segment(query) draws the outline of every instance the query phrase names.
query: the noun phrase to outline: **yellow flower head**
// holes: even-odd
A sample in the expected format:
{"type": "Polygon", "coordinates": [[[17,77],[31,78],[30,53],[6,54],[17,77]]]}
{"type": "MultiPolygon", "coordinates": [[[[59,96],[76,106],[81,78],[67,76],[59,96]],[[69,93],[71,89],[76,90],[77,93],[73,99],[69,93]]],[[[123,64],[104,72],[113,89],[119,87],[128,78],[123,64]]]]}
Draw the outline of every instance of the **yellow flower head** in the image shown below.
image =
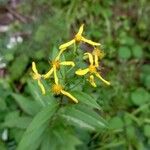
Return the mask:
{"type": "Polygon", "coordinates": [[[42,83],[41,82],[42,75],[38,73],[35,62],[32,62],[32,68],[33,74],[32,75],[33,79],[38,81],[38,84],[42,92],[42,94],[45,94],[45,89],[42,83]]]}
{"type": "Polygon", "coordinates": [[[61,94],[61,90],[64,88],[62,86],[58,84],[54,84],[52,87],[52,92],[57,95],[61,94]]]}
{"type": "Polygon", "coordinates": [[[49,78],[53,73],[54,75],[55,83],[58,84],[58,78],[56,74],[56,71],[60,69],[60,66],[70,66],[74,67],[75,65],[73,61],[66,61],[60,62],[59,57],[60,59],[60,54],[58,54],[58,55],[52,62],[52,68],[44,75],[42,76],[46,79],[49,78]]]}
{"type": "Polygon", "coordinates": [[[105,55],[105,53],[101,50],[98,48],[94,48],[93,52],[92,53],[93,55],[97,55],[101,60],[105,55]]]}
{"type": "MultiPolygon", "coordinates": [[[[56,79],[55,80],[55,85],[54,83],[52,87],[52,91],[55,95],[59,95],[62,94],[70,98],[73,102],[78,103],[78,100],[68,92],[64,90],[63,91],[63,86],[58,83],[58,81],[56,84],[56,79]]],[[[54,78],[57,78],[57,74],[56,76],[54,78]]]]}
{"type": "Polygon", "coordinates": [[[77,70],[75,73],[78,75],[82,76],[88,73],[90,74],[88,81],[90,82],[92,86],[96,87],[96,85],[94,79],[94,75],[104,82],[105,84],[110,85],[110,82],[109,82],[102,78],[102,76],[98,73],[97,68],[99,66],[97,66],[92,54],[90,53],[85,53],[85,55],[88,55],[90,64],[88,67],[88,68],[82,70],[82,69],[77,70]]]}
{"type": "Polygon", "coordinates": [[[60,68],[60,61],[59,60],[56,60],[52,61],[52,66],[55,66],[57,70],[58,69],[60,68]]]}
{"type": "Polygon", "coordinates": [[[92,53],[94,56],[95,61],[95,65],[98,67],[99,66],[98,62],[99,58],[101,60],[105,55],[105,53],[101,50],[97,48],[94,48],[94,49],[92,53]]]}
{"type": "Polygon", "coordinates": [[[59,50],[60,48],[62,52],[63,51],[68,47],[73,44],[77,42],[84,42],[89,44],[93,46],[99,46],[100,44],[101,43],[97,43],[87,39],[82,36],[84,25],[83,23],[80,27],[78,32],[71,41],[68,42],[59,46],[59,50]]]}

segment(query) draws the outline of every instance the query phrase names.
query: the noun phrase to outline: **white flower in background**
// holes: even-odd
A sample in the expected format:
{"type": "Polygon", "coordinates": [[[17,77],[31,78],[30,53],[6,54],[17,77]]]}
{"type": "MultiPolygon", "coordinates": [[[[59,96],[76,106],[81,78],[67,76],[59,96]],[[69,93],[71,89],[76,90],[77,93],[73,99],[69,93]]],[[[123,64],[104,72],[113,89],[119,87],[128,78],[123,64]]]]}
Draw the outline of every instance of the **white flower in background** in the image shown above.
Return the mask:
{"type": "Polygon", "coordinates": [[[6,67],[6,63],[2,62],[3,60],[3,58],[0,54],[0,69],[5,68],[6,67]]]}
{"type": "Polygon", "coordinates": [[[23,41],[23,38],[20,36],[17,37],[17,42],[20,43],[24,42],[23,41]]]}
{"type": "Polygon", "coordinates": [[[20,36],[12,36],[14,37],[10,37],[9,43],[5,46],[9,49],[12,49],[14,47],[18,44],[23,42],[23,38],[20,36]]]}
{"type": "Polygon", "coordinates": [[[1,137],[3,141],[7,141],[8,139],[8,129],[4,129],[3,133],[2,131],[2,136],[1,137]]]}

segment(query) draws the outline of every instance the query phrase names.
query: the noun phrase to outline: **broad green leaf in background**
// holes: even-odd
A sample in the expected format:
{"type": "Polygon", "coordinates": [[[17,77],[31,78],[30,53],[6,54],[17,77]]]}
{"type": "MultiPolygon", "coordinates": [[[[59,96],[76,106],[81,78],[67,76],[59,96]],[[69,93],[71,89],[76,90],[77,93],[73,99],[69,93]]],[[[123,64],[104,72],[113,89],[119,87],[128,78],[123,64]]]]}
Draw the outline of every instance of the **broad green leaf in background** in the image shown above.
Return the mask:
{"type": "Polygon", "coordinates": [[[140,78],[143,84],[149,89],[150,89],[150,68],[148,64],[144,64],[146,65],[142,65],[140,76],[140,78]]]}
{"type": "Polygon", "coordinates": [[[31,117],[25,116],[21,116],[19,112],[20,111],[11,111],[13,112],[9,112],[5,117],[5,119],[2,125],[4,127],[14,128],[13,127],[24,129],[27,128],[29,124],[31,121],[31,117]]]}
{"type": "Polygon", "coordinates": [[[6,103],[3,98],[0,97],[0,111],[5,110],[7,108],[6,103]]]}
{"type": "Polygon", "coordinates": [[[15,62],[14,60],[12,64],[9,68],[9,71],[11,75],[11,79],[14,80],[18,79],[20,77],[22,77],[20,76],[24,73],[23,72],[25,69],[28,63],[29,58],[25,55],[23,55],[25,54],[21,55],[17,57],[16,56],[15,62]]]}
{"type": "Polygon", "coordinates": [[[130,140],[134,139],[136,135],[135,128],[133,125],[129,125],[131,126],[127,126],[126,129],[127,138],[130,140]]]}
{"type": "Polygon", "coordinates": [[[114,117],[109,120],[109,127],[112,129],[119,129],[123,128],[124,124],[122,119],[118,116],[114,117]]]}
{"type": "Polygon", "coordinates": [[[144,126],[144,133],[146,137],[150,138],[150,124],[149,126],[148,124],[144,126]]]}
{"type": "MultiPolygon", "coordinates": [[[[7,109],[7,107],[6,100],[5,100],[7,96],[11,90],[8,88],[10,91],[9,92],[7,91],[6,93],[6,89],[2,86],[4,84],[0,82],[0,111],[3,111],[7,109]]],[[[5,82],[3,83],[7,86],[5,83],[5,82]]]]}
{"type": "Polygon", "coordinates": [[[146,87],[150,90],[150,75],[147,75],[145,78],[145,79],[144,83],[146,87]]]}
{"type": "Polygon", "coordinates": [[[88,108],[85,106],[75,106],[77,107],[71,106],[73,107],[69,106],[63,109],[62,116],[63,117],[69,122],[67,123],[73,123],[71,124],[76,125],[82,128],[88,129],[91,130],[100,130],[106,127],[106,123],[100,116],[100,115],[93,110],[89,108],[88,108]]]}
{"type": "Polygon", "coordinates": [[[13,115],[11,119],[10,116],[8,119],[6,115],[6,117],[4,123],[3,122],[2,126],[12,128],[17,127],[15,128],[26,129],[30,123],[32,119],[31,117],[25,117],[21,116],[23,117],[18,116],[14,117],[13,115]]]}
{"type": "Polygon", "coordinates": [[[46,128],[47,128],[50,121],[51,117],[53,117],[54,114],[58,108],[58,104],[55,102],[54,101],[52,105],[49,105],[45,107],[36,115],[27,129],[24,134],[22,139],[21,140],[17,149],[18,150],[25,150],[27,149],[34,150],[36,149],[36,145],[38,145],[37,140],[39,143],[42,139],[42,137],[41,137],[46,128]]]}
{"type": "Polygon", "coordinates": [[[72,96],[73,94],[75,98],[76,97],[79,101],[80,102],[86,104],[91,107],[93,108],[102,109],[100,107],[94,98],[95,97],[90,96],[90,95],[83,92],[77,91],[72,91],[71,94],[72,92],[72,96]]]}
{"type": "Polygon", "coordinates": [[[138,45],[136,45],[132,47],[132,52],[134,57],[140,59],[138,58],[142,58],[143,54],[142,47],[138,45]]]}
{"type": "MultiPolygon", "coordinates": [[[[12,128],[9,130],[8,129],[9,132],[8,133],[10,139],[12,136],[13,135],[16,142],[19,143],[25,131],[25,129],[15,128],[16,127],[12,128]]],[[[16,149],[16,145],[15,143],[15,147],[16,149]]]]}
{"type": "Polygon", "coordinates": [[[33,116],[38,112],[39,112],[39,111],[41,108],[39,104],[32,100],[29,100],[29,98],[27,98],[21,95],[17,94],[13,93],[15,94],[12,94],[12,95],[17,103],[18,103],[19,107],[26,113],[33,116]]]}
{"type": "Polygon", "coordinates": [[[5,145],[0,139],[0,150],[7,150],[5,145]]]}
{"type": "Polygon", "coordinates": [[[120,40],[121,44],[132,46],[135,44],[135,39],[134,38],[130,36],[125,33],[125,35],[122,35],[124,36],[120,39],[121,41],[120,40]]]}
{"type": "Polygon", "coordinates": [[[132,124],[133,122],[133,121],[130,116],[126,113],[125,112],[123,119],[125,123],[126,126],[128,126],[132,124]]]}
{"type": "Polygon", "coordinates": [[[123,46],[119,48],[118,51],[118,55],[120,59],[125,59],[126,60],[130,58],[131,56],[131,51],[129,47],[123,46]]]}
{"type": "Polygon", "coordinates": [[[44,41],[46,37],[45,36],[47,32],[47,29],[45,25],[40,25],[37,30],[35,34],[34,39],[37,43],[38,42],[44,41]]]}
{"type": "Polygon", "coordinates": [[[139,88],[137,89],[131,93],[131,99],[134,104],[138,106],[139,106],[149,101],[150,95],[146,90],[142,88],[139,88]]]}

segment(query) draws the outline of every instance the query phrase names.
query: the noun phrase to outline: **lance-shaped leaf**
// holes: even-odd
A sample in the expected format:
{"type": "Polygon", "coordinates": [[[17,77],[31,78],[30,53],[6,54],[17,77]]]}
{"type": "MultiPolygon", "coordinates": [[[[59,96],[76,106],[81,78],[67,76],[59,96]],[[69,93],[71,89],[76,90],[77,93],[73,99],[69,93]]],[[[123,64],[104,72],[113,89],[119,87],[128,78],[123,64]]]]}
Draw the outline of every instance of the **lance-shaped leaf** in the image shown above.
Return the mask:
{"type": "Polygon", "coordinates": [[[78,99],[79,102],[86,104],[93,108],[101,109],[97,102],[96,101],[93,97],[83,92],[77,91],[72,91],[71,94],[78,99]]]}
{"type": "Polygon", "coordinates": [[[29,82],[28,80],[28,87],[31,94],[33,98],[37,103],[43,107],[48,106],[46,105],[50,105],[52,104],[50,103],[54,101],[54,97],[52,96],[50,92],[48,94],[44,95],[43,95],[39,92],[39,88],[37,84],[34,84],[34,82],[29,82]]]}
{"type": "Polygon", "coordinates": [[[25,132],[22,139],[21,140],[17,149],[18,150],[28,150],[26,149],[34,150],[36,149],[36,145],[38,145],[39,141],[40,143],[42,139],[42,135],[45,130],[50,122],[50,120],[58,108],[58,104],[55,102],[53,102],[53,105],[49,105],[45,107],[36,115],[31,123],[25,132]],[[38,140],[38,144],[37,142],[38,140]]]}
{"type": "Polygon", "coordinates": [[[104,119],[96,112],[93,109],[89,108],[85,107],[87,106],[78,105],[76,106],[71,106],[73,107],[69,106],[68,108],[68,106],[63,109],[62,116],[63,117],[70,123],[74,125],[78,125],[79,127],[84,128],[90,130],[97,130],[97,131],[105,128],[106,127],[106,123],[104,119]]]}
{"type": "Polygon", "coordinates": [[[28,99],[30,98],[27,98],[21,95],[17,94],[12,94],[13,97],[19,106],[23,111],[24,112],[28,114],[28,115],[32,115],[33,116],[38,113],[41,108],[39,104],[34,101],[30,100],[28,99]]]}

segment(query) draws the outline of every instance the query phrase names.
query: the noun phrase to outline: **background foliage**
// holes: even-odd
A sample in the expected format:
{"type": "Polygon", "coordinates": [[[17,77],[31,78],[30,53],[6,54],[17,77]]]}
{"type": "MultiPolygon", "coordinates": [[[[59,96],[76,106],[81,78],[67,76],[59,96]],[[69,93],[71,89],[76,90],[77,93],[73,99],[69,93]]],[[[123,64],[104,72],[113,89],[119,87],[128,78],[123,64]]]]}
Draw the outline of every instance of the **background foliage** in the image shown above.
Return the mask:
{"type": "Polygon", "coordinates": [[[19,150],[30,149],[54,150],[62,149],[68,150],[79,149],[85,150],[102,149],[112,149],[146,150],[150,149],[150,76],[150,69],[149,65],[150,53],[149,45],[150,39],[149,32],[150,20],[149,22],[150,9],[148,0],[126,0],[109,0],[105,1],[99,0],[88,0],[84,1],[76,0],[54,0],[50,1],[46,0],[33,1],[35,0],[16,1],[0,0],[0,25],[9,27],[9,31],[0,33],[0,115],[0,150],[14,150],[17,146],[19,150]],[[106,79],[110,80],[112,84],[109,88],[100,83],[98,88],[94,89],[90,87],[87,88],[87,84],[83,83],[83,89],[79,86],[80,92],[74,92],[75,97],[80,98],[81,103],[77,105],[70,104],[59,109],[58,103],[55,101],[53,96],[49,94],[43,97],[40,92],[37,84],[32,81],[30,76],[31,68],[31,63],[33,60],[38,62],[39,69],[45,71],[48,66],[47,63],[52,54],[63,41],[67,41],[78,29],[81,23],[85,23],[85,32],[87,36],[101,43],[106,55],[102,63],[102,72],[106,79]],[[10,49],[11,37],[18,37],[18,35],[23,38],[23,42],[14,44],[10,49]],[[106,124],[107,128],[103,129],[103,124],[106,124]]]}

